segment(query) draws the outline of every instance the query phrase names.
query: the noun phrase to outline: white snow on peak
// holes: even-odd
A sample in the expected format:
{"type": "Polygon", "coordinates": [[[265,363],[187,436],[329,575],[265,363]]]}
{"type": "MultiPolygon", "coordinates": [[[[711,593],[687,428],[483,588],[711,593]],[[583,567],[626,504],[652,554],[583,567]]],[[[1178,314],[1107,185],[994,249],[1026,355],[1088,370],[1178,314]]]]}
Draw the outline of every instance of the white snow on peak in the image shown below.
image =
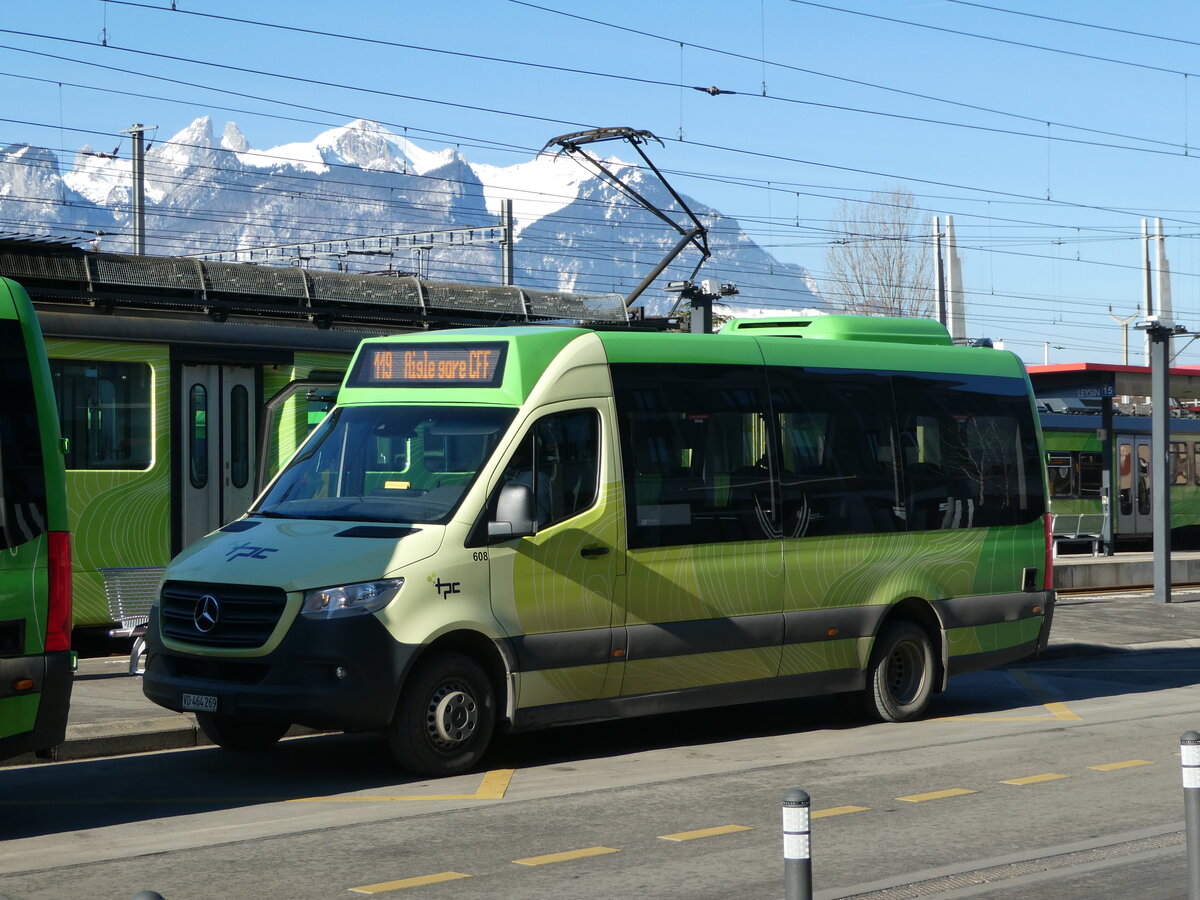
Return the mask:
{"type": "Polygon", "coordinates": [[[150,148],[147,152],[147,158],[152,157],[156,166],[173,165],[183,168],[195,163],[198,157],[215,148],[212,119],[207,115],[195,120],[189,125],[164,142],[150,148]]]}
{"type": "Polygon", "coordinates": [[[63,182],[70,188],[91,202],[101,206],[109,203],[114,191],[128,191],[132,180],[130,160],[95,152],[89,145],[84,145],[76,155],[73,167],[63,175],[63,182]]]}
{"type": "Polygon", "coordinates": [[[250,149],[250,145],[236,123],[228,122],[225,126],[220,144],[223,149],[236,152],[243,152],[250,149]]]}
{"type": "MultiPolygon", "coordinates": [[[[595,177],[592,171],[566,155],[544,153],[529,161],[506,167],[472,163],[472,168],[482,184],[488,214],[500,217],[502,200],[512,199],[515,232],[519,233],[542,218],[558,211],[578,199],[581,184],[595,177]]],[[[627,165],[619,160],[613,158],[603,161],[611,170],[627,165]]]]}
{"type": "Polygon", "coordinates": [[[372,171],[423,174],[454,160],[454,150],[428,151],[418,147],[405,137],[398,135],[375,122],[359,119],[339,127],[327,130],[310,141],[290,143],[264,150],[253,150],[248,145],[239,152],[239,159],[248,167],[261,168],[292,167],[316,173],[326,173],[334,165],[349,165],[372,171]]]}

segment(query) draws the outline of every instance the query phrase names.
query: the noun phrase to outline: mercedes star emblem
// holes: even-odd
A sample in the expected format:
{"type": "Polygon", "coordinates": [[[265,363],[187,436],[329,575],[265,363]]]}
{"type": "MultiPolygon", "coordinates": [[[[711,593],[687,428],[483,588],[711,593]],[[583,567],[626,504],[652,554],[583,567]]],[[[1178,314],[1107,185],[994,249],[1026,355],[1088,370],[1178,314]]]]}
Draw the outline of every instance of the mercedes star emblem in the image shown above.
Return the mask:
{"type": "Polygon", "coordinates": [[[193,614],[193,621],[197,630],[202,633],[211,632],[216,626],[219,618],[220,610],[217,598],[210,594],[204,594],[197,601],[193,614]]]}

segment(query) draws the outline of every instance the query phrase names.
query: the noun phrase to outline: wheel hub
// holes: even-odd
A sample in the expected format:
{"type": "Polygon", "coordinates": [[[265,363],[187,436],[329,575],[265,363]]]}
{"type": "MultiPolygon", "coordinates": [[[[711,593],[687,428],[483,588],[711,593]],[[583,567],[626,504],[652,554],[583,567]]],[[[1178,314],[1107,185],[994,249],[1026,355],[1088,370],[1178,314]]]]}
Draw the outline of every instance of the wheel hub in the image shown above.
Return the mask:
{"type": "Polygon", "coordinates": [[[446,684],[440,687],[431,698],[429,710],[429,724],[431,737],[436,742],[444,746],[460,744],[470,739],[474,733],[478,722],[478,707],[473,697],[455,685],[446,684]]]}
{"type": "Polygon", "coordinates": [[[910,702],[920,688],[921,672],[919,653],[915,648],[907,644],[901,644],[895,648],[889,660],[887,674],[893,696],[898,701],[902,703],[910,702]]]}

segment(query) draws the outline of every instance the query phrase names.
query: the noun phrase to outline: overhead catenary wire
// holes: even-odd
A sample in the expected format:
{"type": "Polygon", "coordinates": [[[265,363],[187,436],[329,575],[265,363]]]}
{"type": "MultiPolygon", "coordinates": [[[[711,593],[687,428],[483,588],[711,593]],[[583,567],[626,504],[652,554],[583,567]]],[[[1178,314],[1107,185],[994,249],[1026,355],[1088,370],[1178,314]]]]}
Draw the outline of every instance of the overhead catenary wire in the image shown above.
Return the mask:
{"type": "MultiPolygon", "coordinates": [[[[1138,147],[1035,132],[1023,132],[1010,129],[876,110],[748,91],[721,90],[717,92],[755,99],[907,121],[1032,139],[1170,156],[1187,156],[1187,145],[1126,135],[1127,139],[1175,148],[1138,147]]],[[[579,128],[595,127],[582,123],[519,112],[412,95],[297,75],[292,75],[122,46],[109,42],[104,45],[107,49],[259,76],[292,80],[317,86],[357,91],[416,102],[441,104],[458,108],[548,122],[557,122],[579,128]]],[[[406,45],[397,45],[405,48],[467,56],[488,61],[516,64],[593,77],[619,80],[675,89],[683,87],[711,92],[711,88],[608,72],[577,69],[451,51],[406,45]]],[[[88,41],[0,27],[2,33],[93,47],[88,41]]],[[[1051,124],[1031,116],[1022,116],[1027,121],[1036,121],[1043,125],[1051,124]]],[[[252,24],[261,23],[217,17],[252,24]]],[[[274,27],[302,30],[283,25],[274,27]]],[[[86,66],[87,61],[75,60],[86,66]]],[[[18,47],[3,47],[20,51],[18,47]]]]}
{"type": "MultiPolygon", "coordinates": [[[[1109,209],[1111,211],[1118,214],[1131,215],[1135,215],[1138,213],[1126,209],[1112,206],[1110,206],[1109,209]]],[[[747,222],[750,228],[750,233],[754,233],[753,228],[753,221],[747,217],[747,222]]],[[[947,187],[951,187],[957,190],[960,186],[947,185],[947,187]]],[[[1033,197],[1029,198],[1031,202],[1036,200],[1039,198],[1033,197]]],[[[698,175],[695,177],[704,177],[698,175]]],[[[962,213],[956,213],[957,216],[962,213]]],[[[810,268],[810,271],[816,271],[810,268]]],[[[315,224],[315,219],[314,222],[309,224],[315,224]]],[[[960,232],[961,235],[961,229],[960,232]]]]}

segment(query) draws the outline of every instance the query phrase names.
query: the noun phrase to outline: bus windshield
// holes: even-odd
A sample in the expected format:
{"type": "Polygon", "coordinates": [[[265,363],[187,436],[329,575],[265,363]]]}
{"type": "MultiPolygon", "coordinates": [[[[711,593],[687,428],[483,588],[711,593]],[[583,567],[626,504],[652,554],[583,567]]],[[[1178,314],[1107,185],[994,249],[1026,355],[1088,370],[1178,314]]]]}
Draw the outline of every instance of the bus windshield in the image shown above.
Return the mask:
{"type": "Polygon", "coordinates": [[[386,405],[337,408],[313,434],[250,513],[270,517],[400,523],[438,523],[447,521],[516,413],[513,408],[386,405]]]}

